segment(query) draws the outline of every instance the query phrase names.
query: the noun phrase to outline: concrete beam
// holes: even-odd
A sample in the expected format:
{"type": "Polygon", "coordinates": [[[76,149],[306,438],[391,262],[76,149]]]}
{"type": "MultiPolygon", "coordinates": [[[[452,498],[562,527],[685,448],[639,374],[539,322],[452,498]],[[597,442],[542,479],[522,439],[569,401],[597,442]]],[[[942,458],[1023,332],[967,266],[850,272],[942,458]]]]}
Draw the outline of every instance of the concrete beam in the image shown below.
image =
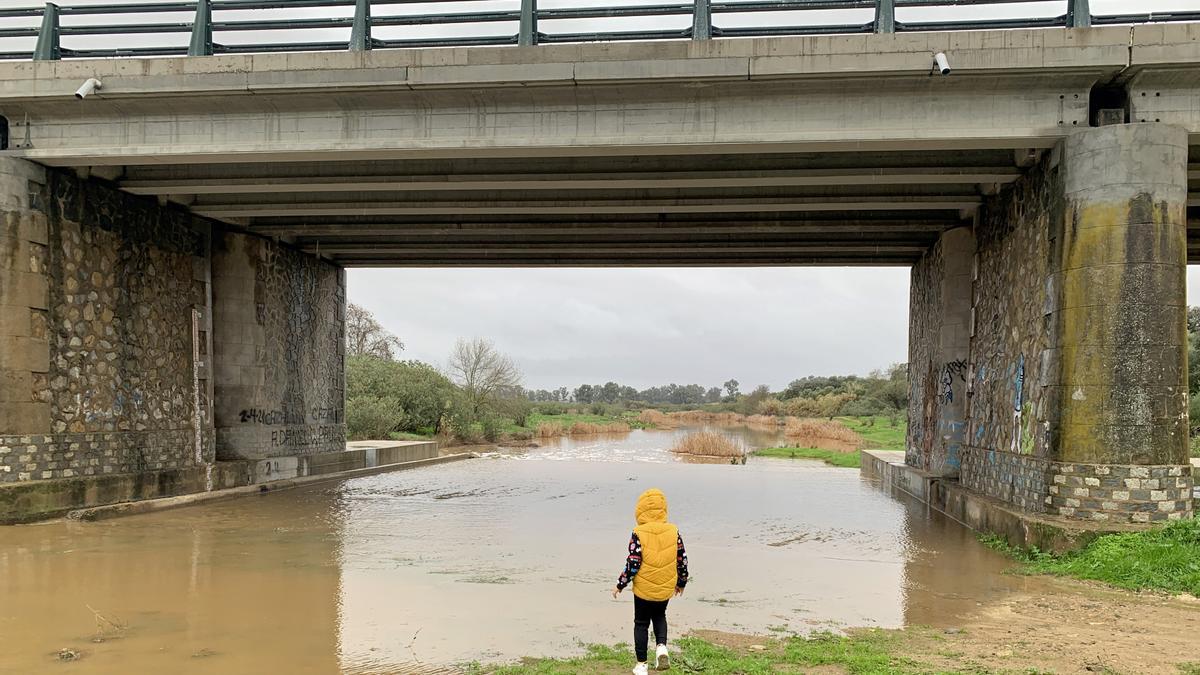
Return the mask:
{"type": "Polygon", "coordinates": [[[353,202],[346,203],[214,204],[196,204],[191,208],[196,213],[218,219],[235,219],[265,217],[372,216],[407,216],[475,214],[503,215],[684,213],[799,212],[846,211],[960,211],[975,209],[981,203],[978,197],[909,197],[822,199],[817,198],[773,199],[757,197],[730,198],[570,200],[550,200],[478,202],[407,202],[396,204],[353,202]]]}
{"type": "Polygon", "coordinates": [[[336,262],[345,267],[372,268],[424,268],[447,267],[496,268],[533,268],[568,267],[587,268],[616,267],[729,267],[832,266],[909,267],[918,259],[915,255],[784,255],[765,253],[761,256],[738,258],[716,255],[702,255],[683,257],[641,257],[629,255],[605,257],[577,258],[566,256],[538,258],[483,258],[429,259],[402,261],[390,258],[368,257],[339,258],[336,262]]]}
{"type": "Polygon", "coordinates": [[[961,223],[954,219],[936,220],[907,220],[797,221],[747,220],[732,222],[654,221],[580,224],[555,222],[494,223],[403,223],[253,224],[252,230],[265,235],[359,241],[408,240],[423,238],[452,239],[497,239],[501,238],[534,239],[549,237],[592,239],[636,240],[649,237],[675,236],[680,237],[775,235],[780,236],[809,236],[908,235],[935,234],[961,223]]]}
{"type": "Polygon", "coordinates": [[[156,195],[186,194],[191,195],[283,193],[399,191],[466,191],[606,189],[652,189],[819,186],[922,185],[945,185],[1013,182],[1020,174],[1016,167],[952,168],[874,168],[831,170],[793,170],[721,172],[703,171],[680,171],[647,173],[539,174],[504,175],[490,174],[456,174],[388,176],[284,177],[154,180],[123,180],[120,188],[135,194],[156,195]]]}

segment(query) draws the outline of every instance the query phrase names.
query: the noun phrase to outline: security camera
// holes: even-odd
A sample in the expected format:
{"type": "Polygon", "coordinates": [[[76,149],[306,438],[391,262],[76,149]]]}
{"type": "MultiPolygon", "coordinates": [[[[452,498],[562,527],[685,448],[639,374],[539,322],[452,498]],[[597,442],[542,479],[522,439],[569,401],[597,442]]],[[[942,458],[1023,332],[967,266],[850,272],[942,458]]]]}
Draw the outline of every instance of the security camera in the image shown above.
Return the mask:
{"type": "Polygon", "coordinates": [[[101,81],[95,78],[88,78],[83,84],[75,93],[75,97],[81,100],[93,94],[102,87],[101,81]]]}
{"type": "Polygon", "coordinates": [[[946,54],[943,52],[939,52],[934,55],[934,63],[935,69],[939,71],[941,75],[946,75],[950,74],[951,70],[946,54]]]}

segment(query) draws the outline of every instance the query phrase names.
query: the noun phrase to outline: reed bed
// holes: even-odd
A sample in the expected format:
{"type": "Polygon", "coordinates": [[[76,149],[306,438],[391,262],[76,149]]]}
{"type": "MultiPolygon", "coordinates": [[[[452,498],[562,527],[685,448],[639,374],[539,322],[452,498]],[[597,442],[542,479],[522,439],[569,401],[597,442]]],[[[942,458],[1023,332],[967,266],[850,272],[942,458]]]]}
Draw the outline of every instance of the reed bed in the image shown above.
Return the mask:
{"type": "Polygon", "coordinates": [[[569,425],[551,422],[540,422],[535,430],[535,435],[539,438],[552,438],[564,436],[579,436],[608,434],[629,433],[631,429],[628,424],[621,422],[602,424],[583,422],[575,422],[569,425]]]}
{"type": "Polygon", "coordinates": [[[863,444],[863,438],[840,422],[830,420],[808,419],[789,417],[785,421],[784,431],[786,436],[813,439],[826,439],[858,447],[863,444]]]}
{"type": "Polygon", "coordinates": [[[690,433],[680,440],[672,449],[673,453],[712,457],[725,457],[740,458],[745,456],[747,450],[727,436],[716,432],[706,431],[690,433]]]}
{"type": "Polygon", "coordinates": [[[777,427],[784,424],[784,419],[778,416],[763,414],[749,416],[744,418],[743,423],[749,426],[770,427],[777,427]]]}
{"type": "Polygon", "coordinates": [[[674,429],[677,425],[676,421],[669,415],[658,410],[652,409],[645,409],[639,414],[638,421],[649,426],[661,429],[674,429]]]}

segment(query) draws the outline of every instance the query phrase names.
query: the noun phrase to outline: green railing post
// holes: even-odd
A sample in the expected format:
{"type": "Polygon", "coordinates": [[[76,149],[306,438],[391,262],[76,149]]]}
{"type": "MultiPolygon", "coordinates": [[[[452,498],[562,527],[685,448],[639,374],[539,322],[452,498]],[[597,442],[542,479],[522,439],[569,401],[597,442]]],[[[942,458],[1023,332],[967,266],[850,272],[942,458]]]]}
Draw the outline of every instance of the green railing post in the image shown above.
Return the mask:
{"type": "Polygon", "coordinates": [[[363,51],[370,50],[372,46],[370,0],[356,0],[355,11],[350,41],[350,51],[363,51]]]}
{"type": "Polygon", "coordinates": [[[707,40],[712,38],[712,28],[711,5],[710,0],[694,0],[693,15],[692,40],[707,40]]]}
{"type": "Polygon", "coordinates": [[[537,44],[538,29],[537,28],[537,15],[536,0],[521,0],[518,41],[518,45],[523,46],[532,46],[537,44]]]}
{"type": "Polygon", "coordinates": [[[876,7],[874,25],[874,32],[880,34],[889,33],[895,33],[895,0],[876,0],[876,7]]]}
{"type": "Polygon", "coordinates": [[[198,0],[188,53],[189,56],[209,56],[213,54],[212,24],[212,17],[211,0],[198,0]]]}
{"type": "Polygon", "coordinates": [[[1091,27],[1091,14],[1089,4],[1089,0],[1068,0],[1067,27],[1091,27]]]}
{"type": "Polygon", "coordinates": [[[57,5],[52,3],[47,3],[45,7],[33,57],[34,60],[59,60],[61,56],[59,21],[59,9],[57,5]]]}

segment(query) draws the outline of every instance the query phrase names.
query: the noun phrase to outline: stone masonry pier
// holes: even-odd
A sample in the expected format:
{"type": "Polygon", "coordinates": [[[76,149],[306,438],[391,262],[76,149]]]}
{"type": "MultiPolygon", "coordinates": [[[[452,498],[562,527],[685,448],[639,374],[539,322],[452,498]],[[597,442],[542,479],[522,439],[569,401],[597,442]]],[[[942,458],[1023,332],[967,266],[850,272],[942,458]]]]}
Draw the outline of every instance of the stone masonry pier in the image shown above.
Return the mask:
{"type": "Polygon", "coordinates": [[[912,300],[910,431],[906,464],[942,480],[956,480],[965,488],[1027,512],[1102,523],[1146,523],[1193,516],[1193,477],[1188,457],[1186,283],[1187,134],[1180,127],[1147,123],[1108,126],[1072,132],[1011,186],[985,201],[974,228],[949,231],[913,269],[912,300]]]}
{"type": "Polygon", "coordinates": [[[103,181],[17,159],[0,159],[0,486],[77,478],[80,505],[93,480],[118,475],[139,475],[138,487],[122,488],[125,498],[207,487],[214,461],[261,459],[344,451],[343,398],[343,348],[344,270],[294,249],[188,213],[185,209],[123,192],[103,181]]]}

